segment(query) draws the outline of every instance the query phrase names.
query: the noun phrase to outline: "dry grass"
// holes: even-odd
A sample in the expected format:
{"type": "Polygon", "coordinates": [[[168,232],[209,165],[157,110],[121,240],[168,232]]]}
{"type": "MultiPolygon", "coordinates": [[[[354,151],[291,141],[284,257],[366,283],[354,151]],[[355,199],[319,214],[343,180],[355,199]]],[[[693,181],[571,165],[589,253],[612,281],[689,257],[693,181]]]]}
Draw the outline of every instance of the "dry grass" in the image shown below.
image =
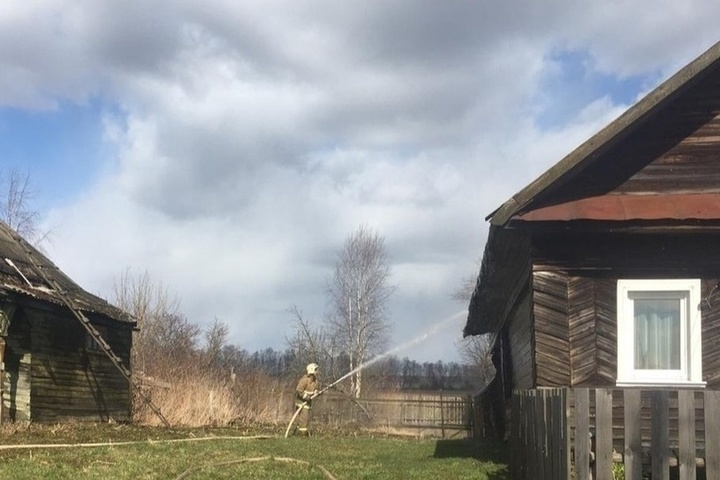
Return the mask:
{"type": "MultiPolygon", "coordinates": [[[[236,423],[241,424],[252,424],[256,423],[274,425],[286,421],[291,407],[291,394],[286,385],[260,372],[252,371],[236,376],[234,384],[230,379],[211,372],[179,368],[162,376],[160,380],[143,388],[171,425],[196,427],[205,426],[224,426],[236,423]]],[[[161,421],[144,402],[141,398],[135,398],[134,422],[146,425],[160,425],[161,421]]]]}

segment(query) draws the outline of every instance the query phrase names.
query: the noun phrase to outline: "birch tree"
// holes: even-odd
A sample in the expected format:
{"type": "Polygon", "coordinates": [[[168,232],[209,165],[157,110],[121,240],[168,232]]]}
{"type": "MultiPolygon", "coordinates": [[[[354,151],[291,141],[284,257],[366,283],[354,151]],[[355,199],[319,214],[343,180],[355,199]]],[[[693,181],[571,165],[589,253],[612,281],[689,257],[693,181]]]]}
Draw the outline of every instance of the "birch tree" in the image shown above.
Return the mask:
{"type": "MultiPolygon", "coordinates": [[[[384,244],[384,238],[366,227],[362,226],[347,238],[337,257],[333,275],[328,285],[330,301],[328,326],[335,344],[346,353],[349,363],[349,370],[353,371],[382,350],[387,344],[390,328],[386,313],[387,302],[395,289],[389,285],[390,267],[384,244]]],[[[351,385],[351,395],[358,398],[362,391],[363,370],[361,368],[350,377],[351,385]]]]}

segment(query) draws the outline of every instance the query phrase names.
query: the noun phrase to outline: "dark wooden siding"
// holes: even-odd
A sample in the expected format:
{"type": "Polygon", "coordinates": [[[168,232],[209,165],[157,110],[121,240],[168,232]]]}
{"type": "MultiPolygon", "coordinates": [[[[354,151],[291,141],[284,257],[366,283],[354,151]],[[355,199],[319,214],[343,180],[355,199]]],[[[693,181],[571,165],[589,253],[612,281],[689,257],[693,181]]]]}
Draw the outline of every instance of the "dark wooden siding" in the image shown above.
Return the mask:
{"type": "Polygon", "coordinates": [[[556,386],[566,386],[570,384],[570,365],[568,311],[568,276],[562,272],[533,272],[533,310],[535,334],[535,348],[536,382],[537,386],[551,387],[556,386]]]}
{"type": "Polygon", "coordinates": [[[532,323],[532,297],[529,288],[524,288],[509,316],[508,327],[508,333],[513,380],[512,385],[514,389],[525,389],[534,387],[534,358],[533,351],[534,345],[532,323]]]}
{"type": "MultiPolygon", "coordinates": [[[[611,387],[615,385],[617,376],[617,279],[576,277],[568,278],[569,365],[571,379],[567,385],[589,387],[611,387]]],[[[703,380],[708,383],[708,388],[717,389],[720,385],[720,301],[720,288],[716,279],[704,279],[702,283],[703,294],[702,345],[703,380]]],[[[545,342],[538,341],[536,349],[536,366],[538,374],[538,386],[553,386],[557,384],[542,383],[546,377],[543,373],[547,369],[557,368],[562,372],[551,374],[558,377],[565,375],[563,369],[551,356],[560,357],[564,355],[562,343],[555,340],[554,347],[547,355],[541,353],[545,342]]],[[[547,335],[543,331],[546,327],[536,318],[536,339],[547,335]]]]}
{"type": "Polygon", "coordinates": [[[619,194],[693,192],[717,192],[720,188],[720,170],[718,166],[717,154],[720,134],[720,71],[715,70],[664,108],[654,113],[647,121],[638,123],[632,134],[626,136],[606,150],[596,151],[593,163],[576,175],[569,175],[556,181],[552,188],[539,194],[533,201],[533,208],[584,198],[609,194],[619,194]]]}
{"type": "Polygon", "coordinates": [[[464,331],[464,335],[475,335],[487,333],[497,334],[505,325],[512,310],[518,302],[518,298],[526,284],[530,271],[530,242],[527,236],[518,232],[491,227],[482,261],[479,282],[470,301],[468,322],[464,331]]]}
{"type": "Polygon", "coordinates": [[[668,233],[660,235],[636,234],[616,234],[597,232],[567,232],[560,235],[551,233],[538,235],[533,239],[534,255],[534,268],[549,271],[555,270],[566,271],[578,276],[602,276],[610,278],[720,278],[720,232],[709,232],[704,234],[678,233],[668,233]]]}
{"type": "Polygon", "coordinates": [[[720,171],[717,158],[718,142],[720,135],[720,74],[716,71],[695,88],[687,92],[675,106],[667,111],[656,123],[663,125],[665,131],[652,133],[647,129],[647,142],[631,142],[635,149],[647,149],[647,145],[659,141],[657,137],[665,137],[677,143],[660,155],[647,166],[631,177],[619,187],[616,191],[637,193],[686,191],[718,191],[720,184],[720,171]]]}
{"type": "Polygon", "coordinates": [[[702,284],[702,316],[703,380],[707,382],[708,388],[715,389],[720,389],[720,287],[718,283],[719,279],[714,279],[710,280],[704,280],[702,284]]]}
{"type": "Polygon", "coordinates": [[[613,386],[616,380],[617,362],[616,281],[611,279],[580,277],[571,277],[568,282],[569,294],[570,361],[572,374],[571,386],[613,386]]]}
{"type": "Polygon", "coordinates": [[[31,351],[31,324],[23,309],[17,309],[14,313],[8,331],[6,342],[4,361],[5,366],[3,382],[3,392],[2,396],[3,402],[2,419],[31,421],[30,397],[31,383],[30,377],[32,356],[31,351]]]}
{"type": "MultiPolygon", "coordinates": [[[[32,345],[33,356],[32,364],[31,408],[33,420],[45,422],[66,419],[107,420],[130,421],[131,398],[128,382],[117,370],[103,352],[90,351],[87,347],[87,333],[75,318],[37,311],[33,318],[32,345]]],[[[127,366],[129,357],[131,337],[130,328],[107,328],[107,341],[113,350],[127,366]]]]}

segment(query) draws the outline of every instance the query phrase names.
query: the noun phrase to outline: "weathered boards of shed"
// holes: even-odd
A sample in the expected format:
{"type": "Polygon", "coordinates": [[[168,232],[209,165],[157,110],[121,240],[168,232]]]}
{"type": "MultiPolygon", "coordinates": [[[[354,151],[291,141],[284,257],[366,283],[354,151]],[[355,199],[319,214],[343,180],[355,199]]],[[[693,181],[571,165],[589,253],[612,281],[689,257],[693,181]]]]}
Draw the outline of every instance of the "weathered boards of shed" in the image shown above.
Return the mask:
{"type": "Polygon", "coordinates": [[[720,42],[677,73],[489,215],[490,228],[475,292],[471,301],[464,335],[491,334],[494,339],[494,361],[498,374],[482,398],[489,423],[502,435],[511,414],[509,406],[513,391],[551,387],[666,391],[675,399],[679,390],[720,391],[720,42]]]}
{"type": "Polygon", "coordinates": [[[59,292],[43,281],[44,276],[61,288],[63,293],[90,321],[129,370],[132,333],[135,323],[127,314],[102,299],[83,290],[39,251],[25,242],[19,235],[0,221],[0,322],[6,329],[3,333],[4,347],[3,363],[2,420],[31,420],[35,422],[51,422],[69,419],[97,421],[129,421],[131,413],[131,385],[65,305],[59,292]],[[42,275],[37,274],[36,266],[41,269],[42,275]]]}

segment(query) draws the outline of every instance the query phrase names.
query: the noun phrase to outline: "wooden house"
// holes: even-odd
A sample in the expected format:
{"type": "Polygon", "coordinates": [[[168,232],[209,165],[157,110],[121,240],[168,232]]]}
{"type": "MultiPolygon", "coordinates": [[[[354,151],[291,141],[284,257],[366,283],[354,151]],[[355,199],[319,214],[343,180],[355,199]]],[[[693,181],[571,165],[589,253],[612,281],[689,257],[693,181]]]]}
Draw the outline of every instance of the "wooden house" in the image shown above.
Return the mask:
{"type": "MultiPolygon", "coordinates": [[[[484,415],[499,435],[513,436],[522,426],[513,394],[559,387],[566,392],[569,437],[578,428],[593,435],[593,441],[613,446],[610,452],[593,451],[596,459],[602,456],[622,462],[636,473],[652,457],[653,478],[665,478],[668,464],[695,471],[695,464],[708,467],[708,478],[720,478],[720,425],[715,420],[717,393],[720,389],[720,42],[662,84],[489,215],[490,228],[476,288],[471,301],[465,335],[491,334],[494,344],[493,359],[498,375],[482,396],[484,415]],[[582,416],[570,406],[591,403],[582,416]],[[647,410],[669,412],[656,421],[647,410]],[[692,445],[683,445],[681,436],[692,433],[692,445]]],[[[585,440],[581,439],[568,448],[566,460],[573,455],[585,440]]],[[[607,468],[595,478],[611,478],[607,468]]]]}
{"type": "Polygon", "coordinates": [[[134,322],[127,314],[103,300],[85,291],[64,274],[43,254],[31,246],[5,224],[0,222],[0,348],[4,368],[2,374],[2,420],[29,420],[35,422],[51,422],[69,419],[100,421],[130,421],[132,392],[128,381],[72,312],[74,308],[90,322],[128,370],[134,322]]]}

